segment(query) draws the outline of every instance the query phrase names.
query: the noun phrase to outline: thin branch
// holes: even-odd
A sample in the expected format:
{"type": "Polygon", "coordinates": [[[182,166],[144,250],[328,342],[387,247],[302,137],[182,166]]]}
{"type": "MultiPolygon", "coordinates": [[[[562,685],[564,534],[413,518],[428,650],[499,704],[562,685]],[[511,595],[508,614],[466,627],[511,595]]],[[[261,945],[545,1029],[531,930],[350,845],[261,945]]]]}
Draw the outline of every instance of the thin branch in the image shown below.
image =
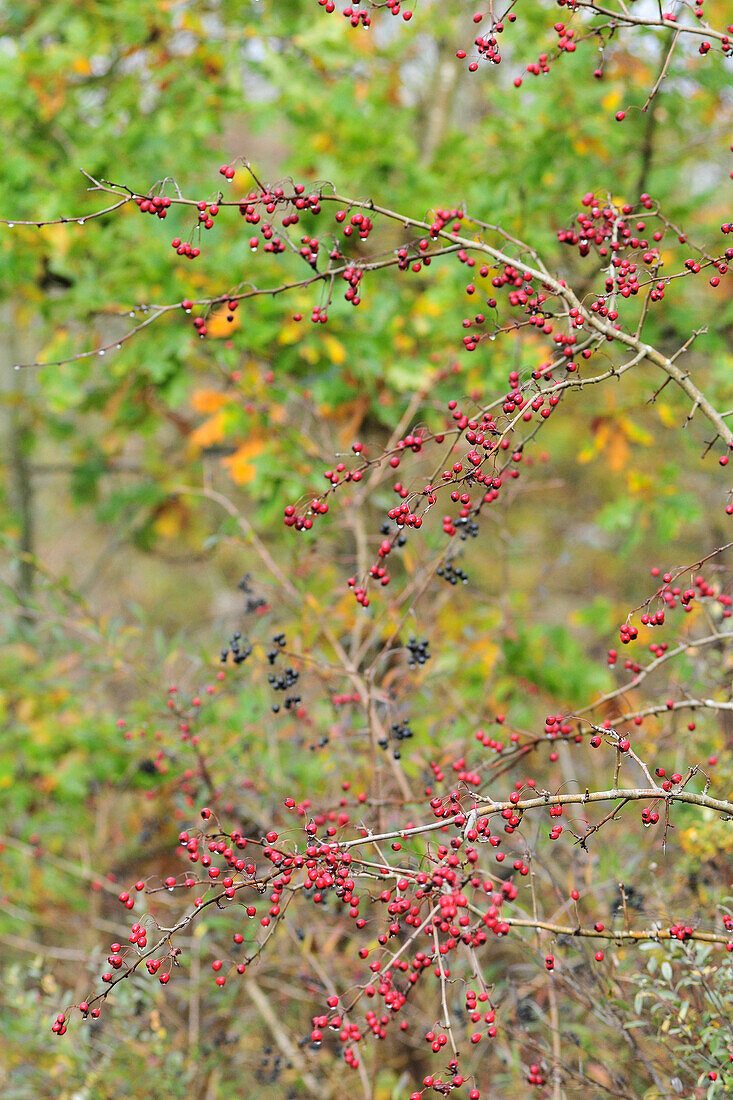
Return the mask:
{"type": "Polygon", "coordinates": [[[447,1033],[449,1041],[454,1057],[456,1057],[458,1053],[453,1034],[453,1027],[447,1000],[447,991],[446,993],[447,980],[442,957],[440,950],[440,943],[438,935],[438,930],[434,922],[432,928],[434,947],[434,952],[439,972],[441,993],[442,1017],[441,1025],[447,1033]]]}

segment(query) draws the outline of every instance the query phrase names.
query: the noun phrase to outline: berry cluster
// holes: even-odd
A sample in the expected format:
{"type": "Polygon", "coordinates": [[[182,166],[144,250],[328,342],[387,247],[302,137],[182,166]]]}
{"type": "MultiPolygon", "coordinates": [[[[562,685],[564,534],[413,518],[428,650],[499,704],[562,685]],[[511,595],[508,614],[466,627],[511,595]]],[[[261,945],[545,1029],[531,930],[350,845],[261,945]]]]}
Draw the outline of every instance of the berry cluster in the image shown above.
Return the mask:
{"type": "Polygon", "coordinates": [[[436,571],[436,575],[442,578],[451,586],[455,586],[460,583],[466,585],[469,581],[469,577],[461,567],[456,567],[450,559],[443,565],[439,566],[436,571]]]}
{"type": "Polygon", "coordinates": [[[170,197],[162,195],[151,195],[149,196],[136,196],[134,200],[141,212],[153,215],[163,220],[167,217],[167,213],[172,201],[170,197]]]}
{"type": "MultiPolygon", "coordinates": [[[[369,29],[371,25],[371,8],[381,8],[393,16],[401,16],[404,22],[409,22],[413,16],[412,10],[402,8],[401,0],[368,0],[368,4],[363,7],[361,3],[349,4],[341,9],[341,15],[348,21],[352,28],[360,28],[369,29]]],[[[335,13],[337,9],[335,0],[317,0],[319,6],[330,14],[335,13]]]]}
{"type": "Polygon", "coordinates": [[[227,647],[223,648],[220,655],[220,664],[226,664],[230,651],[234,665],[238,665],[246,661],[253,651],[253,647],[245,641],[242,646],[242,636],[240,632],[235,632],[227,647]]]}
{"type": "MultiPolygon", "coordinates": [[[[342,797],[335,807],[313,813],[309,803],[286,797],[284,807],[302,823],[286,836],[276,827],[259,837],[223,827],[209,806],[200,811],[201,827],[180,831],[177,845],[190,866],[184,873],[165,877],[159,885],[141,879],[119,898],[130,909],[136,892],[198,893],[188,917],[176,927],[183,928],[209,905],[255,922],[259,935],[236,928],[231,959],[218,952],[210,963],[215,986],[223,988],[231,974],[244,975],[292,903],[338,908],[352,921],[356,934],[368,929],[368,942],[358,939],[353,951],[369,972],[345,1000],[335,993],[328,997],[327,1011],[313,1015],[310,1043],[319,1048],[333,1032],[348,1067],[359,1068],[359,1048],[368,1034],[379,1043],[395,1029],[409,1032],[410,1018],[404,1010],[431,978],[442,988],[454,970],[461,974],[461,952],[467,948],[473,959],[490,937],[505,939],[519,919],[511,914],[531,870],[524,837],[514,842],[528,812],[544,808],[551,821],[549,839],[556,842],[563,835],[563,797],[539,789],[534,779],[517,780],[502,800],[494,781],[489,799],[480,793],[494,766],[523,751],[520,734],[510,728],[509,750],[479,729],[475,740],[494,751],[491,758],[472,767],[462,755],[450,762],[458,786],[436,793],[435,786],[446,783],[444,766],[432,762],[433,784],[425,788],[427,822],[416,827],[401,825],[390,831],[392,861],[380,854],[378,865],[359,851],[371,843],[369,830],[352,824],[349,797],[342,797]],[[481,865],[484,847],[493,855],[494,874],[481,865]],[[360,1001],[365,1000],[364,1027],[353,1018],[360,1001]],[[409,844],[408,860],[399,854],[409,844]],[[428,848],[419,847],[422,832],[428,848]]],[[[78,1004],[83,1017],[99,1015],[99,1005],[116,983],[142,966],[165,987],[184,958],[168,933],[149,946],[150,918],[141,918],[131,925],[128,950],[113,942],[102,978],[106,990],[78,1004]]],[[[487,988],[466,984],[465,999],[469,1048],[497,1038],[503,1027],[487,988]]],[[[671,793],[681,798],[687,782],[679,771],[669,776],[658,766],[659,792],[640,813],[644,828],[659,823],[661,814],[655,804],[671,793]]],[[[422,1087],[441,1090],[471,1083],[470,1096],[480,1097],[455,1048],[446,1073],[429,1073],[422,1087]]],[[[560,713],[546,716],[541,740],[583,741],[577,726],[560,713]]],[[[614,939],[597,917],[587,926],[578,910],[580,891],[572,890],[577,925],[566,928],[567,943],[582,929],[582,934],[614,939]]],[[[439,1055],[450,1043],[450,1019],[422,1033],[432,1053],[439,1055]]],[[[639,907],[633,887],[623,887],[622,903],[614,902],[610,913],[628,928],[628,911],[639,907]]],[[[405,742],[413,733],[407,720],[393,722],[380,747],[405,742]]],[[[411,665],[423,665],[429,658],[428,640],[412,637],[407,644],[411,665]]],[[[697,932],[685,920],[671,922],[666,938],[690,940],[697,932]]],[[[287,643],[283,633],[274,635],[266,657],[273,666],[287,643]]],[[[286,691],[298,678],[290,667],[278,678],[271,674],[272,685],[286,691]]],[[[697,576],[695,588],[706,599],[719,599],[715,587],[697,576]]],[[[607,720],[608,744],[627,754],[630,740],[615,736],[607,720]]],[[[531,1065],[526,1080],[535,1085],[545,1080],[538,1062],[531,1065]]],[[[360,792],[351,802],[361,820],[366,794],[360,792]]],[[[557,968],[556,954],[546,954],[543,963],[549,973],[557,968]]],[[[59,1013],[52,1030],[65,1033],[66,1013],[59,1013]]],[[[595,826],[573,836],[585,845],[595,826]]],[[[242,651],[241,636],[234,635],[228,649],[242,651]]],[[[592,958],[600,965],[606,953],[598,948],[592,958]]],[[[196,713],[202,699],[193,697],[189,710],[196,713]]],[[[342,701],[358,704],[358,693],[350,693],[342,701]]],[[[503,714],[496,717],[497,725],[507,725],[503,714]]],[[[658,938],[662,933],[655,927],[648,935],[658,938]]],[[[674,577],[665,574],[667,588],[674,577]]],[[[583,794],[569,796],[580,803],[583,794]]]]}
{"type": "Polygon", "coordinates": [[[389,746],[390,740],[396,744],[393,750],[393,757],[398,761],[401,757],[401,751],[400,746],[402,742],[410,739],[415,735],[409,724],[409,720],[392,723],[388,737],[383,737],[378,740],[379,747],[386,750],[389,746]]]}
{"type": "Polygon", "coordinates": [[[408,666],[412,668],[424,666],[430,658],[429,647],[430,644],[428,639],[423,639],[419,641],[413,637],[408,640],[407,647],[409,654],[408,666]]]}

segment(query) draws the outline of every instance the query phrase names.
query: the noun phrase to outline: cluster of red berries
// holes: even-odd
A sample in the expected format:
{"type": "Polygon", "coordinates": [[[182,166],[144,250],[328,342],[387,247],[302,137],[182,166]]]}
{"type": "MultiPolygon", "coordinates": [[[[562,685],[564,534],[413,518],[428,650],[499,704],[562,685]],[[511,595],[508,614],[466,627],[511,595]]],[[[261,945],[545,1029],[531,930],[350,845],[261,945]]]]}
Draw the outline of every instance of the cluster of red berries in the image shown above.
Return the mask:
{"type": "MultiPolygon", "coordinates": [[[[589,213],[580,212],[577,217],[578,229],[559,230],[557,235],[559,242],[578,247],[581,256],[588,256],[592,244],[598,248],[600,257],[612,256],[612,262],[622,250],[629,248],[636,249],[649,249],[649,241],[641,235],[646,229],[646,223],[638,220],[635,226],[630,226],[626,219],[633,214],[634,207],[630,203],[623,204],[619,211],[612,203],[604,203],[589,192],[582,197],[582,205],[589,209],[589,213]]],[[[640,196],[639,205],[647,210],[653,210],[653,200],[645,193],[640,196]]],[[[644,263],[653,263],[659,252],[653,248],[644,258],[644,263]]],[[[654,241],[662,241],[663,231],[659,230],[654,233],[654,241]]],[[[620,266],[620,261],[613,266],[620,266]]]]}
{"type": "Polygon", "coordinates": [[[678,772],[673,772],[668,778],[666,775],[666,770],[662,767],[657,767],[655,770],[655,775],[662,780],[661,786],[664,791],[671,791],[673,787],[678,785],[682,780],[682,774],[678,772]]]}
{"type": "Polygon", "coordinates": [[[669,931],[669,936],[683,942],[689,939],[692,935],[694,930],[691,926],[680,923],[677,923],[670,926],[669,931]]]}
{"type": "Polygon", "coordinates": [[[335,220],[340,224],[344,223],[342,233],[344,237],[349,238],[356,232],[360,240],[364,241],[368,239],[374,227],[374,224],[369,216],[359,211],[355,213],[348,219],[348,212],[344,210],[338,210],[335,214],[335,220]]]}
{"type": "Polygon", "coordinates": [[[191,259],[197,258],[200,254],[200,250],[197,246],[193,246],[190,242],[184,241],[179,237],[174,237],[171,242],[171,246],[176,252],[180,256],[191,259]]]}
{"type": "Polygon", "coordinates": [[[342,279],[348,283],[348,288],[344,295],[345,300],[349,301],[353,306],[357,306],[361,303],[361,298],[359,294],[359,286],[363,276],[363,270],[355,265],[349,263],[342,273],[342,279]]]}
{"type": "MultiPolygon", "coordinates": [[[[439,947],[415,951],[413,959],[388,956],[387,963],[369,962],[372,979],[362,988],[366,999],[379,998],[384,1011],[366,1011],[368,1031],[377,1039],[384,1039],[393,1020],[404,1030],[409,1026],[402,1013],[412,987],[430,970],[442,980],[450,976],[450,956],[462,943],[474,949],[486,943],[488,934],[504,938],[512,926],[502,913],[506,904],[516,900],[520,891],[510,876],[528,877],[529,863],[516,855],[509,875],[497,887],[478,873],[478,840],[497,849],[503,839],[492,832],[488,813],[469,821],[464,800],[468,788],[479,776],[467,771],[465,759],[457,757],[452,766],[464,788],[441,797],[426,789],[432,816],[455,835],[434,847],[431,868],[401,872],[369,900],[384,907],[385,925],[375,939],[381,949],[405,929],[423,927],[425,906],[438,908],[424,934],[442,937],[439,947]],[[487,900],[479,913],[475,896],[483,895],[487,900]]],[[[191,861],[209,872],[202,885],[215,887],[221,907],[245,887],[262,894],[269,882],[269,907],[259,924],[266,929],[283,915],[283,894],[295,890],[318,906],[333,898],[361,930],[367,925],[356,883],[359,857],[340,845],[337,833],[350,823],[345,797],[338,808],[308,816],[306,806],[289,797],[284,805],[305,820],[306,847],[303,854],[283,848],[274,829],[254,845],[273,870],[263,875],[251,855],[248,860],[243,851],[252,844],[243,834],[184,830],[179,835],[179,845],[191,861]]],[[[328,1000],[329,1012],[312,1017],[311,1043],[321,1045],[325,1029],[337,1032],[347,1066],[358,1067],[356,1048],[363,1033],[338,1010],[338,996],[328,1000]]],[[[466,991],[466,1008],[472,1025],[483,1025],[470,1036],[471,1045],[497,1035],[496,1016],[486,994],[466,991]]],[[[520,827],[522,790],[535,790],[535,780],[517,781],[501,814],[505,833],[510,834],[520,827]]],[[[179,951],[172,946],[165,956],[144,959],[148,972],[167,985],[179,951]]],[[[115,974],[131,971],[120,943],[112,943],[104,983],[113,983],[115,974]]],[[[551,738],[570,736],[573,727],[555,713],[545,718],[545,735],[551,738]]],[[[131,926],[130,943],[141,950],[147,946],[146,928],[139,921],[131,926]]],[[[446,1046],[443,1030],[431,1029],[424,1036],[435,1054],[446,1046]]],[[[171,875],[162,884],[165,889],[192,888],[198,881],[187,874],[184,882],[171,875]]],[[[217,957],[211,964],[217,986],[226,984],[226,960],[217,957]]],[[[683,780],[680,773],[664,778],[664,769],[656,769],[666,791],[683,780]]],[[[450,1064],[450,1088],[464,1082],[456,1060],[450,1064]]],[[[657,824],[660,815],[654,810],[642,810],[643,825],[657,824]]],[[[693,930],[680,924],[669,930],[678,939],[689,938],[693,930]]],[[[550,803],[548,812],[553,820],[563,817],[562,804],[550,803]]],[[[444,780],[443,769],[434,761],[432,768],[436,783],[444,780]]],[[[59,1016],[53,1030],[63,1035],[66,1021],[59,1016]]],[[[555,956],[547,955],[544,962],[548,972],[555,968],[555,956]]],[[[562,832],[562,825],[553,825],[550,838],[555,841],[562,832]]],[[[359,947],[358,954],[363,961],[370,957],[370,947],[359,947]]],[[[538,1083],[542,1072],[532,1065],[529,1075],[538,1083]]],[[[205,807],[201,812],[203,822],[211,822],[212,811],[205,807]]],[[[245,941],[242,932],[236,932],[233,941],[238,947],[245,941]]],[[[235,965],[239,975],[246,971],[248,960],[235,965]]],[[[248,917],[257,916],[255,905],[245,906],[248,917]]],[[[507,855],[497,851],[494,858],[502,864],[507,855]]],[[[605,954],[599,949],[594,958],[601,963],[605,954]]],[[[602,922],[595,922],[595,931],[603,932],[602,922]]],[[[140,880],[134,887],[141,891],[146,885],[140,880]]],[[[89,1002],[79,1006],[86,1015],[89,1002]]],[[[200,907],[205,899],[197,898],[194,905],[200,907]]],[[[577,903],[579,891],[570,894],[577,903]]]]}
{"type": "Polygon", "coordinates": [[[720,276],[725,275],[728,271],[728,263],[733,257],[733,248],[728,248],[725,252],[724,256],[717,259],[707,259],[702,262],[693,258],[689,258],[683,263],[686,270],[693,274],[697,274],[704,268],[714,267],[718,274],[711,277],[709,282],[712,287],[717,287],[720,283],[720,276]]]}
{"type": "Polygon", "coordinates": [[[168,210],[172,202],[171,198],[167,196],[156,195],[154,196],[136,196],[134,200],[136,204],[142,213],[147,213],[157,217],[162,220],[166,218],[168,210]]]}
{"type": "Polygon", "coordinates": [[[331,702],[333,705],[338,707],[353,704],[358,704],[361,698],[358,692],[351,692],[349,693],[335,694],[331,696],[331,702]]]}
{"type": "MultiPolygon", "coordinates": [[[[219,213],[220,208],[217,202],[209,203],[200,200],[196,205],[198,213],[198,226],[206,230],[213,228],[215,218],[219,213]]],[[[171,242],[171,246],[179,256],[194,259],[200,255],[200,249],[189,242],[183,240],[179,237],[175,237],[171,242]]],[[[171,200],[167,199],[169,205],[171,200]]]]}
{"type": "Polygon", "coordinates": [[[411,248],[407,246],[403,246],[398,249],[396,253],[398,263],[397,266],[399,271],[410,271],[416,274],[420,272],[423,267],[427,267],[431,265],[432,259],[431,255],[425,253],[423,250],[429,247],[429,242],[423,239],[418,243],[418,247],[421,251],[416,254],[412,252],[411,248]]]}
{"type": "MultiPolygon", "coordinates": [[[[547,294],[542,291],[536,292],[528,276],[512,264],[505,264],[496,275],[492,277],[492,287],[496,289],[510,288],[507,294],[509,305],[514,308],[522,307],[530,325],[538,328],[546,335],[553,333],[553,326],[549,319],[549,315],[542,308],[547,300],[547,294]]],[[[466,351],[474,351],[483,337],[480,332],[472,332],[463,338],[463,344],[466,351]]],[[[481,327],[487,319],[479,312],[473,319],[467,318],[462,321],[462,328],[481,327]]],[[[459,259],[470,267],[476,262],[462,250],[457,254],[459,259]]],[[[497,299],[490,297],[485,300],[488,308],[494,310],[497,306],[497,299]]],[[[479,275],[484,279],[489,273],[489,268],[483,264],[479,270],[479,275]]],[[[465,290],[471,296],[476,290],[475,283],[470,283],[465,290]]]]}
{"type": "MultiPolygon", "coordinates": [[[[544,732],[547,737],[552,740],[561,737],[567,738],[573,731],[573,727],[564,719],[562,715],[548,715],[545,720],[544,732]]],[[[582,736],[576,734],[576,741],[582,741],[582,736]]]]}
{"type": "Polygon", "coordinates": [[[648,808],[644,808],[641,813],[641,820],[643,825],[647,827],[658,823],[660,816],[656,810],[651,810],[648,808]]]}
{"type": "MultiPolygon", "coordinates": [[[[545,1079],[540,1069],[540,1066],[536,1064],[531,1064],[527,1076],[527,1083],[536,1086],[540,1086],[545,1083],[545,1079]]],[[[602,953],[600,953],[602,958],[602,953]]]]}
{"type": "MultiPolygon", "coordinates": [[[[685,612],[689,613],[692,609],[694,599],[714,600],[718,606],[720,615],[725,618],[733,617],[733,598],[729,593],[721,592],[709,583],[702,574],[697,574],[694,578],[693,585],[685,589],[673,584],[673,574],[669,572],[662,574],[660,567],[654,567],[651,571],[653,577],[662,577],[663,583],[646,604],[650,604],[655,599],[663,602],[664,606],[654,611],[644,610],[640,617],[640,624],[650,627],[657,627],[665,624],[665,608],[672,611],[679,606],[685,612]]],[[[623,644],[629,644],[638,638],[638,628],[629,621],[619,627],[620,639],[623,644]]],[[[668,650],[668,642],[651,642],[648,647],[654,657],[659,658],[668,650]]],[[[641,670],[641,665],[626,659],[625,668],[637,675],[641,670]]],[[[608,652],[607,661],[610,666],[614,666],[618,659],[618,651],[612,648],[608,652]]]]}
{"type": "Polygon", "coordinates": [[[208,203],[202,200],[197,203],[198,221],[201,227],[207,230],[213,229],[214,219],[219,213],[219,207],[218,202],[208,203]]]}
{"type": "Polygon", "coordinates": [[[303,516],[298,516],[294,505],[287,505],[284,510],[284,520],[285,526],[291,527],[299,531],[312,529],[313,523],[313,515],[320,515],[328,512],[328,503],[314,497],[309,506],[309,513],[303,516]]]}
{"type": "MultiPolygon", "coordinates": [[[[554,30],[558,36],[556,47],[558,57],[563,53],[572,53],[576,51],[575,31],[571,28],[567,28],[563,22],[555,22],[554,30]]],[[[544,75],[550,72],[550,64],[554,57],[545,52],[540,54],[536,62],[529,63],[525,68],[528,73],[535,76],[544,75]]],[[[522,83],[522,77],[516,77],[513,82],[515,87],[520,87],[522,83]]]]}
{"type": "Polygon", "coordinates": [[[481,743],[484,747],[489,748],[495,753],[500,754],[504,751],[504,742],[491,737],[488,733],[480,729],[475,732],[475,739],[481,743]]]}
{"type": "MultiPolygon", "coordinates": [[[[374,3],[369,0],[369,6],[363,6],[359,3],[345,6],[341,10],[341,14],[350,24],[354,28],[362,27],[367,30],[371,25],[370,7],[376,7],[385,10],[393,16],[401,16],[405,22],[409,22],[413,16],[412,10],[402,8],[401,0],[387,0],[383,2],[374,3]]],[[[332,15],[336,10],[336,0],[317,0],[319,6],[332,15]]]]}
{"type": "MultiPolygon", "coordinates": [[[[478,526],[469,518],[498,497],[504,477],[516,479],[520,473],[518,468],[524,457],[522,443],[512,450],[509,438],[500,438],[504,429],[491,412],[483,412],[480,419],[472,419],[459,408],[456,399],[447,402],[454,429],[465,433],[465,440],[470,448],[462,460],[455,461],[451,468],[442,471],[439,484],[424,486],[416,503],[409,499],[415,496],[402,481],[397,481],[392,488],[400,498],[400,503],[388,510],[382,538],[377,551],[377,559],[369,569],[369,576],[385,587],[391,581],[384,562],[396,546],[403,543],[402,531],[409,528],[419,529],[422,525],[424,513],[437,502],[437,495],[441,487],[450,489],[450,500],[460,506],[457,517],[443,516],[443,532],[450,537],[460,533],[461,540],[478,533],[478,526]],[[492,471],[484,472],[482,467],[487,457],[492,459],[492,471]],[[474,502],[470,490],[474,485],[479,487],[478,499],[474,502]]],[[[358,481],[369,463],[365,462],[360,468],[348,470],[344,461],[323,472],[331,487],[326,494],[311,499],[306,508],[299,511],[294,504],[285,507],[284,524],[297,530],[311,530],[315,516],[329,511],[325,496],[343,482],[358,481]]],[[[560,394],[551,394],[545,405],[545,396],[537,395],[525,408],[525,398],[519,386],[519,372],[511,371],[509,375],[510,390],[503,401],[502,411],[508,418],[521,412],[521,419],[527,423],[537,411],[546,420],[560,400],[560,394]]],[[[393,449],[374,462],[387,461],[392,468],[397,468],[406,452],[420,454],[426,442],[442,444],[446,437],[446,431],[429,436],[422,430],[416,430],[397,442],[393,449]]],[[[363,606],[370,606],[366,588],[352,576],[346,583],[363,606]]],[[[364,448],[358,442],[353,448],[356,454],[361,454],[364,448]]]]}
{"type": "Polygon", "coordinates": [[[307,210],[316,215],[321,212],[321,195],[314,192],[305,197],[305,186],[301,184],[293,184],[293,195],[287,194],[282,186],[264,187],[258,191],[252,190],[238,204],[239,212],[249,224],[257,225],[260,221],[262,216],[257,208],[261,204],[268,215],[275,213],[278,208],[283,206],[290,210],[288,224],[298,224],[298,213],[307,210]]]}
{"type": "MultiPolygon", "coordinates": [[[[505,28],[503,19],[510,23],[514,23],[517,17],[515,13],[509,12],[501,19],[495,19],[492,15],[489,27],[474,39],[477,59],[471,60],[468,66],[468,72],[477,72],[481,60],[497,65],[501,63],[501,54],[497,36],[503,33],[505,28]]],[[[476,12],[473,17],[474,24],[481,24],[484,19],[484,13],[476,12]]],[[[467,56],[467,51],[460,49],[456,53],[458,60],[464,60],[467,56]]]]}

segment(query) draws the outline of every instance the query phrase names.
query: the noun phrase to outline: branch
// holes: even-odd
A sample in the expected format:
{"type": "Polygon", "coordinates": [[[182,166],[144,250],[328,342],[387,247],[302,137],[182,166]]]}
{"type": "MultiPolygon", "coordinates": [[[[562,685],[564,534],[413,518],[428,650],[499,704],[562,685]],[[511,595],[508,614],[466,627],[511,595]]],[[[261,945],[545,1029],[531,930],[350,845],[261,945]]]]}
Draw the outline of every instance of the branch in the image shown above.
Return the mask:
{"type": "MultiPolygon", "coordinates": [[[[690,792],[682,790],[668,791],[656,787],[646,788],[613,789],[581,793],[550,794],[514,801],[494,801],[488,798],[477,797],[474,808],[493,815],[507,809],[519,814],[529,810],[540,808],[548,809],[552,805],[585,805],[592,803],[618,800],[635,801],[651,799],[665,801],[670,805],[675,802],[697,805],[725,815],[725,819],[733,818],[733,802],[713,798],[707,794],[690,792]]],[[[371,833],[363,837],[341,842],[337,846],[339,850],[347,850],[357,846],[376,843],[386,840],[403,839],[443,829],[450,821],[442,819],[422,825],[375,834],[371,833]]]]}

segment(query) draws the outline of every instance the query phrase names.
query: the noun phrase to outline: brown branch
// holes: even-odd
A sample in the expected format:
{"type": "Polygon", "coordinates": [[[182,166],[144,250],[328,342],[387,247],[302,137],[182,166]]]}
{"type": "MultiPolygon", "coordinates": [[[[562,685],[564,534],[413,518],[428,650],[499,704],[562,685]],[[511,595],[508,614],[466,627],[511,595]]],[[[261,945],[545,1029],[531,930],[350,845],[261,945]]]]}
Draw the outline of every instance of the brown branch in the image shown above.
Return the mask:
{"type": "Polygon", "coordinates": [[[448,1037],[454,1057],[458,1054],[453,1033],[453,1026],[447,1002],[447,991],[446,993],[447,980],[442,957],[440,950],[440,945],[437,928],[434,922],[432,928],[435,957],[439,971],[441,994],[442,1015],[443,1017],[441,1025],[447,1033],[448,1037]]]}
{"type": "MultiPolygon", "coordinates": [[[[579,805],[616,800],[636,801],[650,799],[659,799],[669,803],[680,802],[714,810],[728,818],[733,818],[733,802],[714,798],[706,794],[680,790],[666,791],[659,787],[645,788],[612,789],[592,792],[547,794],[514,802],[508,800],[500,801],[477,797],[474,809],[493,814],[509,808],[517,814],[533,809],[544,808],[549,809],[550,805],[579,805]]],[[[369,834],[363,837],[341,842],[337,845],[339,850],[347,850],[353,847],[379,842],[383,840],[404,839],[443,829],[449,821],[441,819],[423,825],[376,834],[369,834]]]]}
{"type": "Polygon", "coordinates": [[[574,7],[587,11],[592,14],[611,18],[616,24],[628,27],[638,27],[654,29],[671,29],[685,34],[689,34],[701,37],[713,37],[719,40],[730,38],[725,32],[715,30],[706,23],[687,24],[678,24],[676,20],[665,16],[655,19],[644,16],[633,16],[625,9],[621,11],[604,7],[593,0],[574,0],[574,7]]]}
{"type": "MultiPolygon", "coordinates": [[[[667,940],[681,942],[678,937],[667,928],[631,929],[606,929],[600,930],[561,925],[539,920],[502,916],[502,921],[511,926],[548,931],[558,936],[607,940],[616,942],[625,941],[639,942],[650,941],[654,942],[667,940]]],[[[726,945],[732,941],[732,937],[712,932],[693,929],[685,937],[685,942],[691,940],[726,945]]]]}

